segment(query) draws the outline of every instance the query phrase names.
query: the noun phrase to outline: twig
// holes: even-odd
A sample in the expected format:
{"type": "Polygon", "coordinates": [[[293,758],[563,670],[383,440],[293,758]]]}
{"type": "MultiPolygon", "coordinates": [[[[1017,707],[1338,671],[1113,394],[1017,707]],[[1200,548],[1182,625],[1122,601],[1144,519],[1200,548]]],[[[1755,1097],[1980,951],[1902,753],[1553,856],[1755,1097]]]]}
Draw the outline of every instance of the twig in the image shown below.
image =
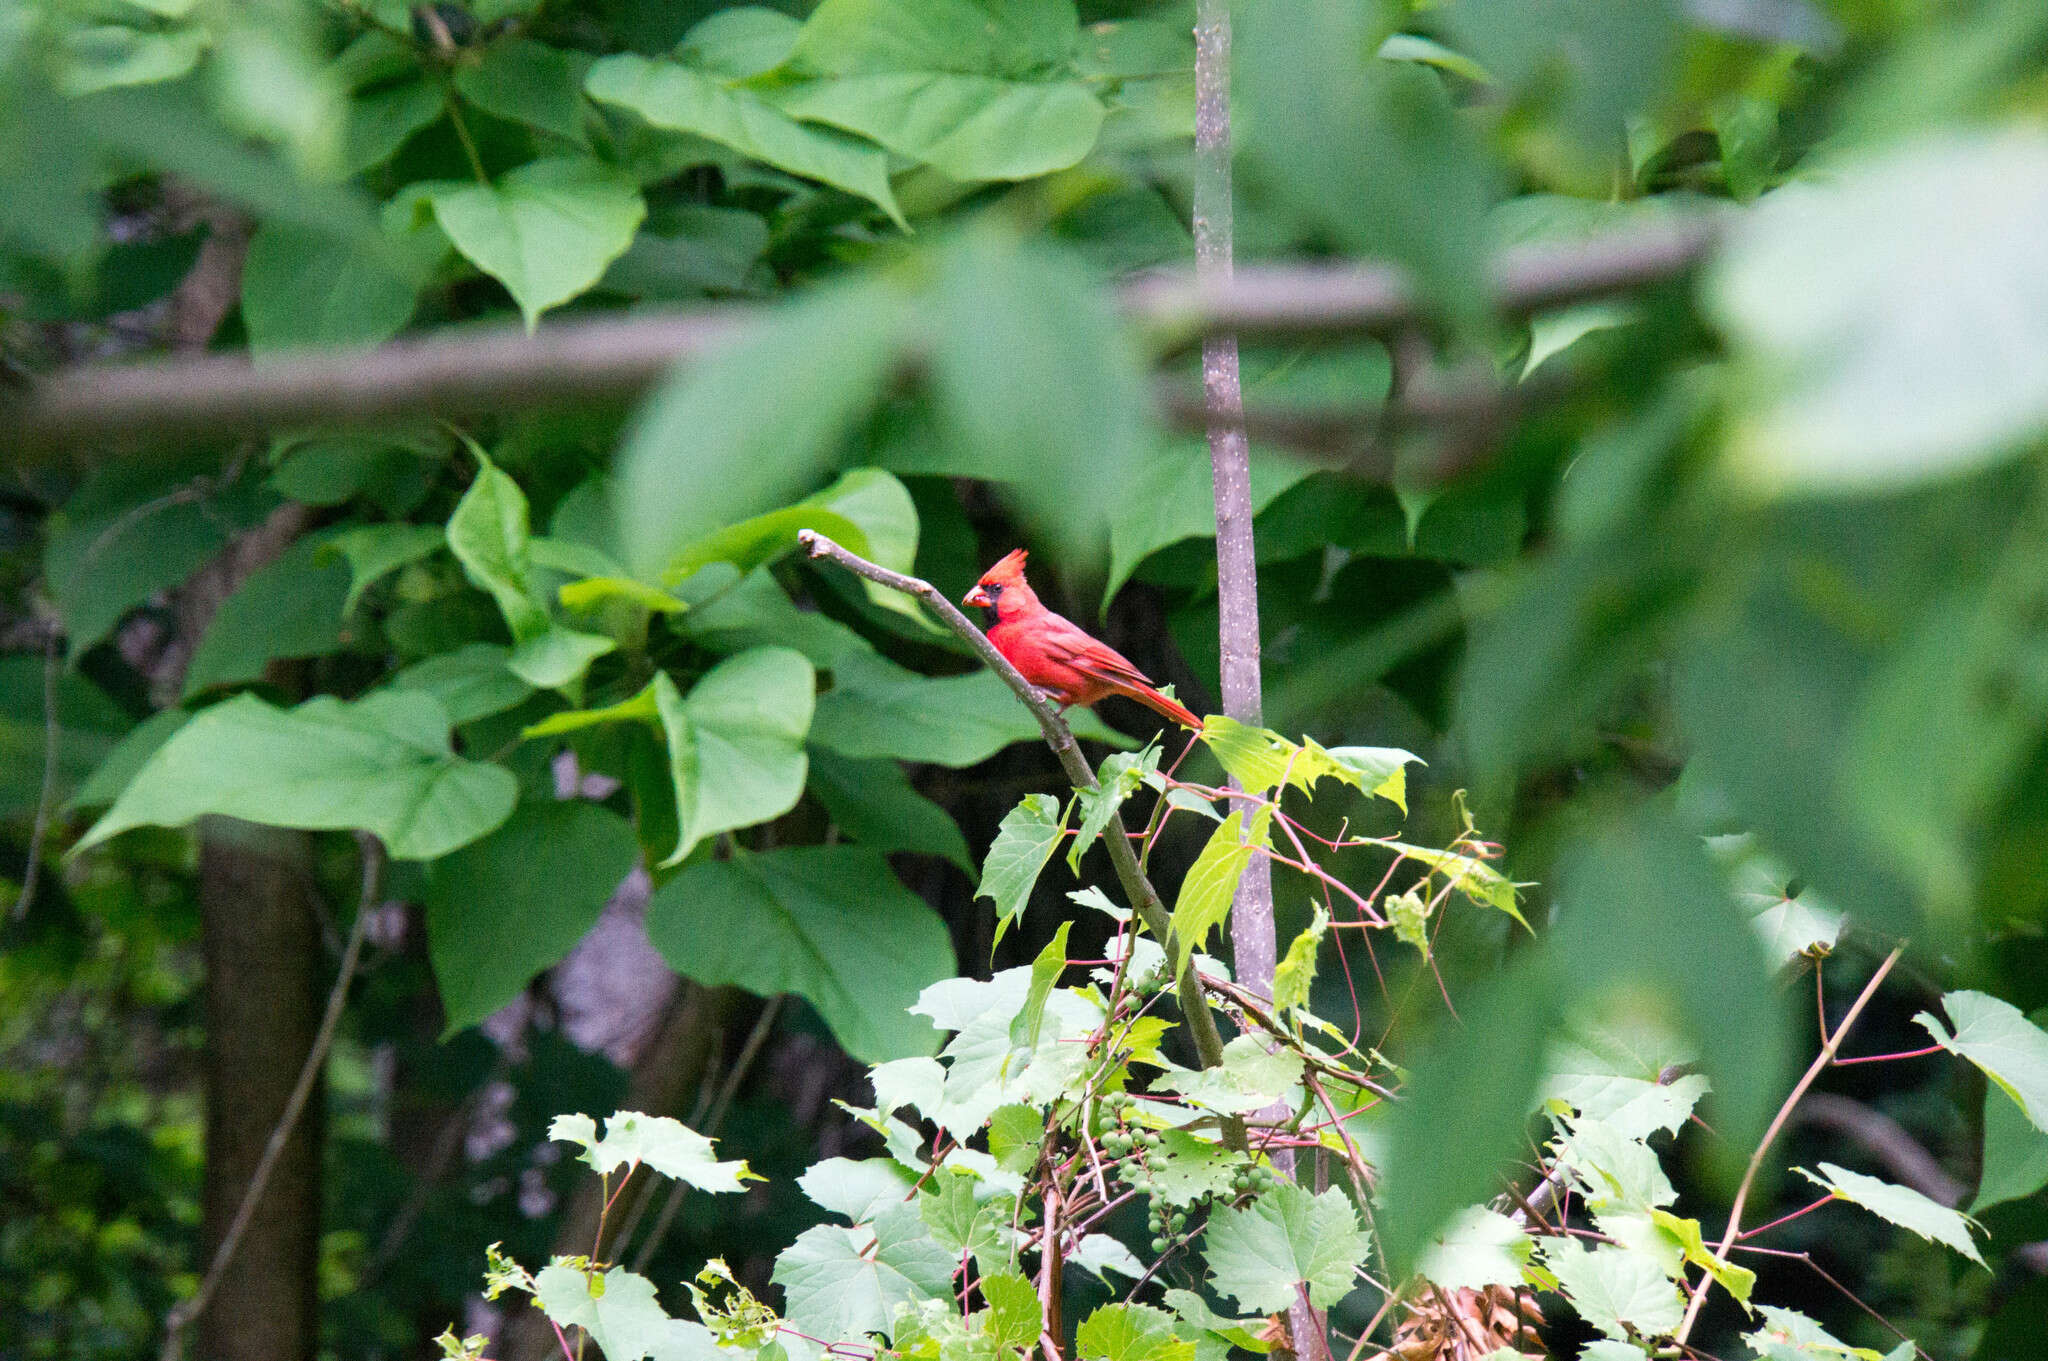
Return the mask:
{"type": "MultiPolygon", "coordinates": [[[[798,533],[799,542],[813,559],[824,558],[857,575],[922,601],[954,634],[970,645],[980,659],[1000,676],[1037,719],[1043,735],[1075,789],[1096,790],[1098,782],[1067,725],[1044,698],[942,592],[928,582],[883,568],[849,551],[824,536],[806,528],[798,533]]],[[[1119,881],[1134,910],[1172,956],[1171,921],[1157,892],[1138,865],[1119,811],[1113,811],[1103,837],[1119,881]]],[[[1176,993],[1203,1067],[1216,1067],[1222,1063],[1222,1040],[1205,1001],[1191,956],[1176,980],[1176,993]]],[[[1234,1120],[1225,1125],[1226,1137],[1234,1130],[1235,1147],[1242,1148],[1242,1123],[1234,1120]]]]}
{"type": "Polygon", "coordinates": [[[320,1076],[345,1004],[365,939],[369,918],[379,899],[385,856],[381,843],[369,833],[357,833],[362,859],[361,889],[356,916],[318,1031],[283,1111],[270,1136],[247,1188],[195,1294],[168,1313],[160,1361],[177,1361],[182,1352],[182,1333],[204,1310],[240,1244],[273,1171],[320,1076]]]}
{"type": "MultiPolygon", "coordinates": [[[[1714,1253],[1716,1263],[1727,1264],[1730,1250],[1740,1238],[1740,1218],[1768,1151],[1814,1080],[1831,1064],[1842,1040],[1903,954],[1904,946],[1896,947],[1878,967],[1831,1036],[1824,1032],[1821,1050],[1784,1101],[1754,1151],[1738,1185],[1723,1237],[1714,1253]]],[[[1694,1325],[1715,1277],[1711,1271],[1703,1273],[1692,1293],[1674,1341],[1683,1347],[1694,1325]]]]}
{"type": "MultiPolygon", "coordinates": [[[[773,1030],[784,1000],[781,994],[769,998],[750,1032],[700,1131],[708,1136],[716,1134],[722,1125],[743,1079],[773,1030]]],[[[673,1185],[652,1229],[634,1258],[631,1269],[637,1273],[643,1273],[672,1225],[688,1188],[686,1183],[679,1181],[673,1185]]],[[[621,1247],[629,1238],[633,1226],[629,1223],[620,1241],[621,1247]]]]}
{"type": "Polygon", "coordinates": [[[61,733],[57,707],[57,685],[60,674],[59,631],[53,621],[47,632],[43,673],[44,749],[40,787],[31,830],[21,888],[10,914],[15,921],[25,917],[35,895],[43,848],[53,810],[61,733]]]}
{"type": "MultiPolygon", "coordinates": [[[[0,430],[25,447],[88,449],[147,437],[173,440],[326,422],[372,423],[397,416],[477,414],[634,396],[660,380],[675,363],[726,345],[764,313],[759,308],[729,306],[551,323],[530,337],[515,327],[440,335],[367,349],[339,349],[284,356],[254,368],[244,358],[202,356],[169,363],[83,366],[42,379],[19,404],[0,408],[0,430]]],[[[1117,294],[1126,320],[1161,337],[1191,339],[1207,333],[1282,335],[1385,333],[1415,322],[1424,309],[1398,267],[1373,263],[1244,269],[1225,282],[1164,273],[1125,283],[1117,294]]],[[[1498,257],[1492,268],[1494,305],[1504,314],[1517,315],[1628,291],[1682,275],[1705,257],[1714,242],[1714,224],[1704,221],[1610,235],[1584,244],[1517,248],[1498,257]]]]}

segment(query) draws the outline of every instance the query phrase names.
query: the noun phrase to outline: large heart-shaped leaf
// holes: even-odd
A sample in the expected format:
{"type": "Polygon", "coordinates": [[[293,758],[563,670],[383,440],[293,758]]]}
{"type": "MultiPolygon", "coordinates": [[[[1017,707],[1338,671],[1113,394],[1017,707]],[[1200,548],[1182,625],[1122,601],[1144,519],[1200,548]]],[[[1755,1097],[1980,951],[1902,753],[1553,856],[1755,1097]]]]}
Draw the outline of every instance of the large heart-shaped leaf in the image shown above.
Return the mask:
{"type": "Polygon", "coordinates": [[[628,248],[647,209],[632,179],[593,159],[541,159],[510,171],[490,185],[450,182],[433,183],[422,191],[441,227],[464,256],[508,288],[531,330],[543,311],[576,297],[597,282],[608,265],[628,248]]]}
{"type": "Polygon", "coordinates": [[[450,1033],[477,1023],[520,994],[532,977],[560,960],[587,933],[638,856],[634,830],[619,815],[588,801],[526,803],[492,834],[435,863],[429,876],[426,895],[429,952],[450,1033]]]}
{"type": "Polygon", "coordinates": [[[424,692],[392,690],[347,703],[325,695],[284,710],[246,694],[208,709],[180,728],[135,775],[113,805],[77,845],[81,850],[140,825],[180,826],[211,813],[277,826],[311,829],[363,829],[378,836],[395,859],[435,859],[490,832],[511,814],[517,795],[517,779],[503,767],[456,757],[450,747],[448,714],[424,692]]]}
{"type": "Polygon", "coordinates": [[[857,846],[797,848],[690,866],[656,892],[646,914],[650,938],[675,969],[707,985],[732,984],[763,995],[795,993],[813,1005],[848,1052],[867,1063],[932,1052],[939,1038],[929,1025],[907,1011],[925,987],[954,973],[953,951],[943,924],[927,905],[897,882],[880,854],[857,846]]]}
{"type": "Polygon", "coordinates": [[[785,647],[753,647],[718,664],[684,696],[665,671],[634,697],[606,708],[559,713],[526,730],[527,738],[553,736],[604,723],[637,722],[659,725],[664,734],[678,818],[679,841],[663,866],[679,864],[704,837],[775,818],[793,807],[801,794],[808,769],[804,745],[815,700],[815,672],[803,655],[785,647]]]}
{"type": "Polygon", "coordinates": [[[299,346],[377,344],[395,335],[413,315],[419,289],[397,258],[397,248],[374,239],[338,239],[287,223],[272,222],[259,229],[250,240],[242,274],[242,313],[254,356],[299,346]]]}

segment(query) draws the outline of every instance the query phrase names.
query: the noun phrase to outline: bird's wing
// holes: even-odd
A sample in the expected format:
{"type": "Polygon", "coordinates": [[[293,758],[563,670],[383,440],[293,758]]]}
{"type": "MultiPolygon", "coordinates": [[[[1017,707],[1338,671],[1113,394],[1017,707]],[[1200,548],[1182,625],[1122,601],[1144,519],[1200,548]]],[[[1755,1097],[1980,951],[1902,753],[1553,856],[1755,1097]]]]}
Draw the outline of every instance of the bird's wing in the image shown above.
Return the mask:
{"type": "Polygon", "coordinates": [[[1048,613],[1041,639],[1044,648],[1076,671],[1111,685],[1150,687],[1150,680],[1122,655],[1062,617],[1048,613]]]}

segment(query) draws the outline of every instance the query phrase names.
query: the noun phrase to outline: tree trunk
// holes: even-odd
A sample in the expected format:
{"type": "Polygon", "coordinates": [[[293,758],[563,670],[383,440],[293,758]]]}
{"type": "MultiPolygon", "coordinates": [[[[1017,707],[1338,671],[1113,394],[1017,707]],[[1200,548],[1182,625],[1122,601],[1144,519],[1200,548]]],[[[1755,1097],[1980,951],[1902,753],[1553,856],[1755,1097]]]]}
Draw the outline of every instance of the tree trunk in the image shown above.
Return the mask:
{"type": "MultiPolygon", "coordinates": [[[[312,893],[310,838],[304,833],[209,817],[203,828],[199,860],[206,1022],[205,1095],[206,1144],[201,1262],[210,1261],[236,1211],[311,1049],[325,997],[325,965],[312,893]]],[[[317,1268],[324,1099],[318,1087],[283,1151],[237,1250],[198,1323],[201,1361],[312,1361],[318,1344],[317,1268]]]]}

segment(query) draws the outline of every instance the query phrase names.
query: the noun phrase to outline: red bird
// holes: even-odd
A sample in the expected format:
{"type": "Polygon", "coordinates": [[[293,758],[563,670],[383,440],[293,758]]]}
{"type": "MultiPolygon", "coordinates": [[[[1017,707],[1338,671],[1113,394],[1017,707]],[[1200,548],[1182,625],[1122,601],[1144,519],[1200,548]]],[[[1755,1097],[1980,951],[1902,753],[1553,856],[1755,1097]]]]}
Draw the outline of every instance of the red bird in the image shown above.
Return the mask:
{"type": "Polygon", "coordinates": [[[996,620],[986,633],[993,645],[1032,684],[1058,701],[1062,710],[1071,705],[1089,706],[1112,694],[1128,697],[1187,727],[1199,730],[1203,722],[1191,711],[1159,692],[1135,666],[1114,650],[1042,604],[1024,577],[1025,550],[1015,549],[988,570],[961,603],[993,610],[996,620]]]}

